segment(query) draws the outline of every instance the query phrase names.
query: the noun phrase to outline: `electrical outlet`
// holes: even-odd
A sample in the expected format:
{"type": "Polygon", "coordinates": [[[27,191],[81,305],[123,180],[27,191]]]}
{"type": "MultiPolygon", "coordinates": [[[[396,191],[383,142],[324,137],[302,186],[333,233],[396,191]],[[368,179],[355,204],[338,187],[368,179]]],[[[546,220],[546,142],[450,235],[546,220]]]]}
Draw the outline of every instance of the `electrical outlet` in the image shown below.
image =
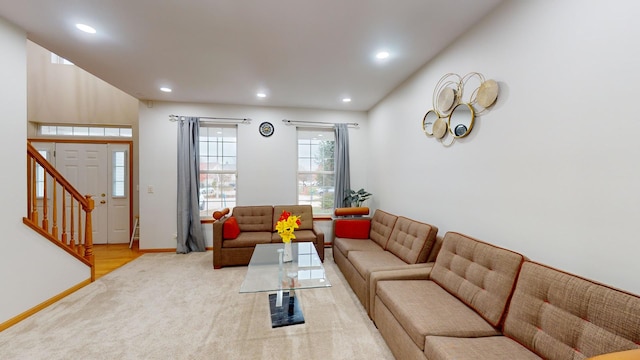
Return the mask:
{"type": "Polygon", "coordinates": [[[148,193],[154,193],[154,187],[152,185],[148,185],[147,190],[148,193]]]}

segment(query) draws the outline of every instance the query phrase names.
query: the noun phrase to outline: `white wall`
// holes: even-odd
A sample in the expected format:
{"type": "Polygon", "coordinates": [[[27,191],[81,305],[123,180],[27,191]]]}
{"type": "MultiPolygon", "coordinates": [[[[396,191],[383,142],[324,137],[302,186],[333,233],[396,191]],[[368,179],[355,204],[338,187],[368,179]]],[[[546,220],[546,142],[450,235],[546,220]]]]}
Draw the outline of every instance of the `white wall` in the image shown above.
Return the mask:
{"type": "Polygon", "coordinates": [[[3,84],[0,88],[3,116],[3,129],[0,133],[0,151],[4,154],[15,154],[17,150],[21,150],[22,156],[2,156],[0,178],[2,186],[2,202],[0,202],[0,224],[3,234],[0,238],[0,311],[0,324],[9,320],[89,278],[91,273],[86,266],[57,247],[45,240],[23,224],[22,217],[26,216],[26,164],[25,160],[27,132],[26,65],[26,34],[0,18],[0,44],[2,44],[2,55],[0,59],[0,78],[3,84]]]}
{"type": "Polygon", "coordinates": [[[638,226],[640,217],[640,140],[640,124],[637,107],[640,55],[637,36],[640,32],[640,24],[635,17],[640,11],[640,4],[632,1],[565,0],[561,1],[507,1],[394,92],[369,113],[372,149],[368,169],[377,207],[437,225],[440,233],[457,231],[521,252],[530,259],[640,294],[638,226]],[[421,118],[430,107],[433,90],[440,77],[450,72],[463,75],[476,70],[498,81],[501,87],[498,102],[490,112],[478,119],[471,135],[448,148],[421,133],[421,118]]]}
{"type": "MultiPolygon", "coordinates": [[[[152,107],[142,101],[139,108],[140,158],[140,181],[139,186],[141,234],[140,232],[140,249],[175,249],[176,217],[176,167],[177,123],[168,121],[170,115],[252,118],[251,124],[238,124],[238,176],[237,181],[238,205],[271,205],[296,203],[297,136],[295,126],[288,126],[283,123],[283,119],[323,122],[357,122],[361,127],[350,129],[351,179],[352,188],[368,187],[366,176],[366,162],[369,143],[367,135],[367,120],[365,112],[315,110],[286,108],[153,102],[152,107]],[[270,121],[276,129],[272,137],[264,138],[258,132],[258,125],[264,121],[270,121]],[[153,186],[154,193],[147,192],[149,186],[153,186]]],[[[212,246],[212,238],[207,231],[207,246],[212,246]]]]}

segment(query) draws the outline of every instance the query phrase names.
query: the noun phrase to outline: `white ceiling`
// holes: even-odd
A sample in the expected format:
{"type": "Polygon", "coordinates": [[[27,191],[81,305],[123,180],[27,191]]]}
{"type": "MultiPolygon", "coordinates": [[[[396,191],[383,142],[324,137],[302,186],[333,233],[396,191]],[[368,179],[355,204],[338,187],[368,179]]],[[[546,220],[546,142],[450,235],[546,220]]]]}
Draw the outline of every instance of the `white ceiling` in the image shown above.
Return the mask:
{"type": "Polygon", "coordinates": [[[297,107],[348,110],[368,110],[455,39],[483,17],[503,0],[18,0],[0,0],[0,16],[25,30],[29,39],[63,57],[136,98],[168,101],[297,107]],[[76,22],[93,26],[98,32],[92,36],[75,29],[76,22]],[[384,61],[375,60],[375,53],[382,49],[388,50],[392,55],[384,61]],[[268,96],[262,100],[255,97],[258,91],[265,91],[268,96]],[[163,85],[172,88],[174,92],[164,93],[158,89],[163,85]],[[352,103],[342,103],[342,97],[352,97],[352,103]]]}

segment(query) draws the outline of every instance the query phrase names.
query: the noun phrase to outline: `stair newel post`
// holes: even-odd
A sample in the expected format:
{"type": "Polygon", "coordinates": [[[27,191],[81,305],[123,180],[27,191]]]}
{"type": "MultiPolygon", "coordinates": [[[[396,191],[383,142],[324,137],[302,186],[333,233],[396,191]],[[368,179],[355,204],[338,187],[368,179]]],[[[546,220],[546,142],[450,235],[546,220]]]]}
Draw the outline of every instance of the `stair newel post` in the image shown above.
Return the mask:
{"type": "Polygon", "coordinates": [[[84,257],[93,263],[93,250],[92,227],[92,211],[94,208],[94,201],[91,197],[91,195],[85,195],[87,200],[88,204],[85,214],[86,214],[85,225],[85,252],[84,257]]]}

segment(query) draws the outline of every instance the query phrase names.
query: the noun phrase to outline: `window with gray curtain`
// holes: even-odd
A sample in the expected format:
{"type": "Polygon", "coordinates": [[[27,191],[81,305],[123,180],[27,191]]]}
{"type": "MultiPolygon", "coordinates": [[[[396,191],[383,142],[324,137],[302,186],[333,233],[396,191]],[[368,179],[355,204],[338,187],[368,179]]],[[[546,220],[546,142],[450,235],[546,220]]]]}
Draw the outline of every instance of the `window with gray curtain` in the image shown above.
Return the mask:
{"type": "Polygon", "coordinates": [[[226,208],[231,209],[236,206],[237,151],[237,125],[227,125],[200,123],[200,143],[199,147],[200,165],[200,196],[199,205],[201,218],[211,218],[214,211],[226,208]]]}
{"type": "Polygon", "coordinates": [[[335,198],[335,208],[348,207],[351,205],[345,199],[350,189],[350,171],[349,148],[349,133],[348,124],[336,124],[335,127],[335,198]]]}
{"type": "Polygon", "coordinates": [[[194,251],[206,251],[205,242],[199,215],[199,160],[199,119],[194,117],[180,117],[178,122],[177,157],[177,240],[176,253],[188,253],[194,251]]]}
{"type": "Polygon", "coordinates": [[[298,197],[298,204],[305,205],[312,205],[314,215],[328,215],[332,213],[334,208],[335,179],[334,166],[335,135],[333,128],[297,128],[298,152],[298,169],[297,173],[298,189],[297,193],[298,197]]]}

